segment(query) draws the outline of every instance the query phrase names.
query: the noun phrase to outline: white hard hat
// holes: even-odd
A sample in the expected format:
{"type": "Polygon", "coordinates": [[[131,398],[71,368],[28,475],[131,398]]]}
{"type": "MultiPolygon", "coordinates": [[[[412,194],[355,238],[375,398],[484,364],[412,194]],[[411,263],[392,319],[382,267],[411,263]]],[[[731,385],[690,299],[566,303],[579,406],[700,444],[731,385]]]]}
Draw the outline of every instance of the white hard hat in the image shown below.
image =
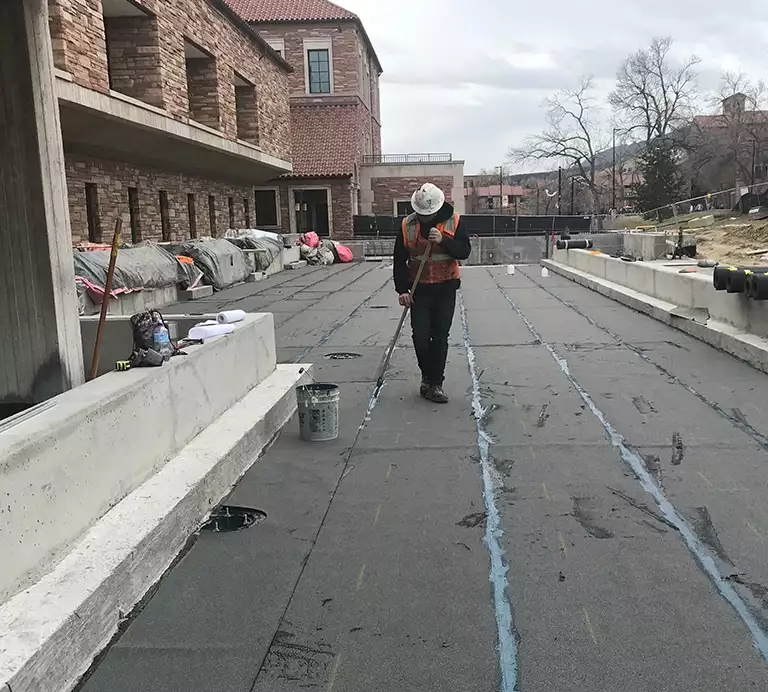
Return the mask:
{"type": "Polygon", "coordinates": [[[435,214],[441,209],[445,202],[445,195],[442,190],[432,183],[426,183],[413,193],[411,200],[411,205],[416,213],[423,216],[430,216],[435,214]]]}

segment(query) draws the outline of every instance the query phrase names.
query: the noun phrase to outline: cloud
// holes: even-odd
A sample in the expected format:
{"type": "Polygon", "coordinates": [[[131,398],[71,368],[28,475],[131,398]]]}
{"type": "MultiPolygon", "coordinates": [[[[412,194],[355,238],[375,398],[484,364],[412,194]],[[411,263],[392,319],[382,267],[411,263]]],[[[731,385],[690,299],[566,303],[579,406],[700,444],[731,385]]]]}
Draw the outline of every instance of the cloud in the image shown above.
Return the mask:
{"type": "MultiPolygon", "coordinates": [[[[389,0],[385,3],[368,0],[336,0],[360,16],[383,64],[382,106],[384,150],[391,152],[448,151],[465,160],[467,172],[500,164],[509,147],[546,127],[544,99],[559,89],[573,87],[581,75],[592,75],[602,99],[611,91],[619,65],[628,54],[647,45],[655,35],[669,35],[675,40],[675,55],[681,58],[697,53],[702,59],[699,82],[702,92],[713,92],[724,69],[743,70],[755,80],[768,76],[768,59],[763,38],[768,32],[763,0],[741,0],[737,17],[728,3],[703,6],[700,0],[626,0],[618,6],[614,0],[555,0],[523,7],[505,0],[389,0]]],[[[708,113],[710,106],[706,93],[702,97],[702,110],[708,113]]]]}

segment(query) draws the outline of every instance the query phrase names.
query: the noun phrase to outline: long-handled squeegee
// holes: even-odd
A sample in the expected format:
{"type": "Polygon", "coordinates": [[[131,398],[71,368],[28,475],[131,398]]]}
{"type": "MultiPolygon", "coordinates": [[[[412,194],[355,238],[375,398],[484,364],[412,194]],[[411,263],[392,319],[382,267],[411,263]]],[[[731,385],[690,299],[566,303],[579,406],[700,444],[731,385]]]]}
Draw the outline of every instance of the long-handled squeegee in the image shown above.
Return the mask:
{"type": "MultiPolygon", "coordinates": [[[[409,311],[409,307],[405,307],[403,311],[394,335],[386,350],[379,367],[376,388],[378,389],[382,387],[385,373],[388,367],[393,352],[406,318],[409,311]]],[[[429,242],[426,250],[422,257],[414,280],[411,287],[410,292],[411,297],[415,295],[415,290],[421,278],[425,264],[429,259],[432,249],[432,243],[429,242]]]]}

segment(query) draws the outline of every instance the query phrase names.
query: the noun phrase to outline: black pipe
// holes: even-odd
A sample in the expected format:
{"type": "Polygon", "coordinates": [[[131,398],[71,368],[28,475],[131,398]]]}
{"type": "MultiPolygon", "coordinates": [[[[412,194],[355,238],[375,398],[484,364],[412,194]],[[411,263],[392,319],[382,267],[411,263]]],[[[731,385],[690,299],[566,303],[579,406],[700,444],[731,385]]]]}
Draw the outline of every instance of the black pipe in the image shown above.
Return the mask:
{"type": "Polygon", "coordinates": [[[745,294],[755,300],[768,300],[768,273],[751,273],[747,275],[745,286],[745,294]]]}
{"type": "Polygon", "coordinates": [[[714,268],[713,275],[713,285],[715,289],[719,291],[724,290],[731,292],[740,292],[744,290],[744,284],[746,280],[745,271],[758,272],[763,273],[768,271],[768,267],[764,266],[759,267],[755,266],[739,267],[724,265],[720,265],[714,268]],[[728,277],[735,273],[741,273],[742,276],[730,282],[733,289],[729,289],[728,277]],[[741,284],[741,288],[734,288],[741,284]]]}
{"type": "Polygon", "coordinates": [[[558,240],[556,245],[558,250],[581,249],[589,249],[593,248],[593,239],[569,239],[567,240],[558,240]]]}

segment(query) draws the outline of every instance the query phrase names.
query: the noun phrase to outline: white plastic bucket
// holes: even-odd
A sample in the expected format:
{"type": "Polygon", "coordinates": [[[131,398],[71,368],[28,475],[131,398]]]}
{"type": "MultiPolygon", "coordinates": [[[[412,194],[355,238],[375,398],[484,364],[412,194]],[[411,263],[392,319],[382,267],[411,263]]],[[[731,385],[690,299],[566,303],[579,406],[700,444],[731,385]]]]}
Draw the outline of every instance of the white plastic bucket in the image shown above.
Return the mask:
{"type": "Polygon", "coordinates": [[[515,265],[511,264],[509,265],[507,265],[507,274],[510,275],[515,275],[515,265]]]}
{"type": "Polygon", "coordinates": [[[297,407],[299,418],[300,438],[306,441],[329,441],[337,439],[339,426],[339,408],[340,394],[338,385],[332,384],[315,383],[296,387],[297,407]]]}

